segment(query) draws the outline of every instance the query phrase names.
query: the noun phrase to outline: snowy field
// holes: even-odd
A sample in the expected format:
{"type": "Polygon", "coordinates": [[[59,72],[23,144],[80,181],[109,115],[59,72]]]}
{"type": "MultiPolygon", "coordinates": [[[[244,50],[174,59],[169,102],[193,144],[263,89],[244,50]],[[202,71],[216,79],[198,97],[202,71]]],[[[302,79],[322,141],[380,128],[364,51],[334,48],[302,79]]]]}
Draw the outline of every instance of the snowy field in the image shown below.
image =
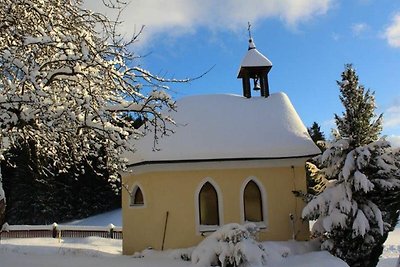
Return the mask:
{"type": "MultiPolygon", "coordinates": [[[[115,240],[93,237],[80,239],[65,239],[61,240],[50,238],[12,239],[1,240],[0,249],[0,267],[18,267],[22,266],[39,267],[69,267],[74,266],[97,267],[107,267],[111,266],[128,267],[170,267],[193,266],[191,263],[180,259],[180,251],[167,251],[163,252],[153,251],[146,251],[141,257],[121,256],[122,244],[121,240],[115,240]]],[[[264,242],[263,244],[268,254],[267,267],[295,266],[300,267],[346,267],[345,263],[326,252],[315,251],[316,244],[303,242],[264,242]]],[[[379,267],[395,267],[400,253],[400,225],[389,235],[379,267]]],[[[121,226],[120,211],[115,211],[70,223],[76,225],[93,225],[104,226],[110,223],[121,226]]]]}
{"type": "Polygon", "coordinates": [[[388,238],[385,243],[385,247],[383,253],[379,262],[378,267],[399,267],[396,264],[399,259],[400,255],[400,223],[399,223],[394,231],[390,233],[388,238]]]}

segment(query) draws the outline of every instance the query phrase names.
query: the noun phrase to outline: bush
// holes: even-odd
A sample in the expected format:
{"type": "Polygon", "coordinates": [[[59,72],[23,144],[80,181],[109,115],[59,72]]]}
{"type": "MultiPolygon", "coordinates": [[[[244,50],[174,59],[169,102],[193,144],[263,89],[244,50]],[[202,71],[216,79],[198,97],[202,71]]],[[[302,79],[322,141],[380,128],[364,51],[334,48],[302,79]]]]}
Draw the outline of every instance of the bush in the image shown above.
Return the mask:
{"type": "Polygon", "coordinates": [[[225,225],[202,241],[193,251],[191,257],[192,263],[198,266],[219,266],[223,267],[228,266],[246,266],[250,265],[255,266],[259,266],[266,265],[267,254],[262,245],[255,240],[255,236],[258,231],[256,225],[251,223],[243,225],[234,223],[225,225]]]}

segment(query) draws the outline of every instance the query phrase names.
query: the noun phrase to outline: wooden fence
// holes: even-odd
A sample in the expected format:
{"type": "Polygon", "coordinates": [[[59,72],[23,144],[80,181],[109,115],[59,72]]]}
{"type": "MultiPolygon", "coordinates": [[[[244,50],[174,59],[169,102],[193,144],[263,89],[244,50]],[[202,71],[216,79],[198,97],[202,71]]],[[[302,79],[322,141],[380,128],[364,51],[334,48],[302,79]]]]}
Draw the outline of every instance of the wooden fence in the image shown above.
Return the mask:
{"type": "Polygon", "coordinates": [[[0,232],[0,239],[9,238],[78,238],[93,237],[91,236],[106,238],[118,239],[122,239],[123,235],[122,228],[120,227],[116,227],[111,224],[105,227],[91,226],[60,225],[55,224],[51,225],[9,225],[5,224],[0,232]]]}

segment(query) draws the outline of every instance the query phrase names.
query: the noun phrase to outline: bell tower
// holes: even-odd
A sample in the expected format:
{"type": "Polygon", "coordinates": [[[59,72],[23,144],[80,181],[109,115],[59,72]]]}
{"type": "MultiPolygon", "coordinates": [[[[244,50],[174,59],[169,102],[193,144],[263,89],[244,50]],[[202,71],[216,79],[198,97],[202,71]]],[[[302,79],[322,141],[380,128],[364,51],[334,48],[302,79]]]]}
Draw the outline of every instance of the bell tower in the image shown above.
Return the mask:
{"type": "Polygon", "coordinates": [[[250,31],[251,26],[249,22],[248,32],[249,30],[249,45],[248,50],[241,63],[237,79],[242,78],[243,91],[243,95],[247,98],[251,98],[251,85],[250,80],[254,81],[253,82],[253,91],[260,91],[261,97],[268,97],[269,95],[268,73],[272,67],[272,62],[257,50],[250,31]]]}

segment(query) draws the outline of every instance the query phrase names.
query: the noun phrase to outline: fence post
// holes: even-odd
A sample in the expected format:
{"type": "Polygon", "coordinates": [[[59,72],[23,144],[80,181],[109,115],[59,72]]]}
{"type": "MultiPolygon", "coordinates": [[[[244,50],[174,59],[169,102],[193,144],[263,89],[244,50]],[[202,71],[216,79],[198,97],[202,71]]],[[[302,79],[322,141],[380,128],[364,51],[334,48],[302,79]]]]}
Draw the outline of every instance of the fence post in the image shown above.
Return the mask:
{"type": "Polygon", "coordinates": [[[6,221],[2,226],[0,230],[0,241],[1,243],[2,234],[3,232],[7,232],[9,231],[8,229],[9,225],[6,221]]]}
{"type": "Polygon", "coordinates": [[[57,223],[54,222],[52,226],[53,226],[52,231],[52,236],[53,238],[57,238],[57,225],[58,227],[57,223]]]}
{"type": "Polygon", "coordinates": [[[109,238],[114,239],[114,230],[115,226],[111,223],[108,225],[109,229],[109,238]]]}

